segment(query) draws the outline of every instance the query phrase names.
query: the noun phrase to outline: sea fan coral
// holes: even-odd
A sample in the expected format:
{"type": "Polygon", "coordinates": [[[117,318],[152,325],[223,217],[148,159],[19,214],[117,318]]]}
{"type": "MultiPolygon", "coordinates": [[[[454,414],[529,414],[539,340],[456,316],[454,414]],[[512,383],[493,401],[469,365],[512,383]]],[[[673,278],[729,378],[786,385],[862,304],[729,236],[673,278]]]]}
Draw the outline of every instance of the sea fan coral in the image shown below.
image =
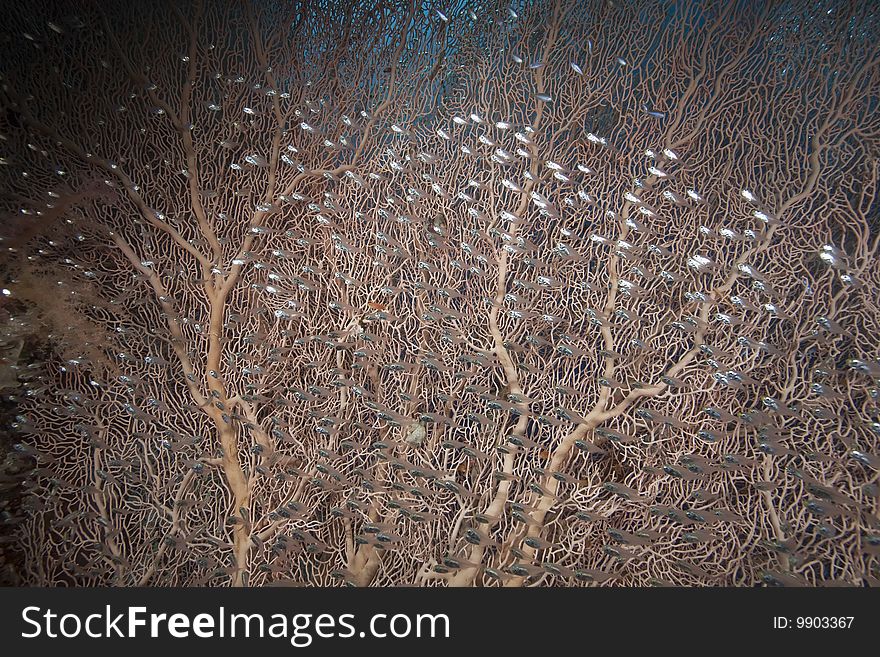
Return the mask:
{"type": "Polygon", "coordinates": [[[865,584],[880,578],[878,512],[880,339],[877,182],[880,147],[878,15],[869,3],[783,2],[490,2],[58,2],[18,3],[4,18],[0,118],[0,209],[4,210],[2,411],[16,431],[5,441],[5,580],[36,585],[262,585],[270,583],[431,586],[865,584]]]}

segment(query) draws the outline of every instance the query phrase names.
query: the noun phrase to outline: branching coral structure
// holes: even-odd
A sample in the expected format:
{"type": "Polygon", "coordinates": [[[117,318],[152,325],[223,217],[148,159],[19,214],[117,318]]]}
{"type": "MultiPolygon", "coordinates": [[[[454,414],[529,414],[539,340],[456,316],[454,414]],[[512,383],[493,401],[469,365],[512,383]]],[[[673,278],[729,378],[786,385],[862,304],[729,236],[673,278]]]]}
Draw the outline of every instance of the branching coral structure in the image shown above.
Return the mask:
{"type": "Polygon", "coordinates": [[[870,3],[813,1],[417,2],[41,2],[13,5],[3,21],[0,90],[2,413],[11,432],[3,441],[3,581],[25,585],[259,586],[280,582],[327,586],[715,586],[877,584],[880,577],[880,295],[878,173],[880,150],[880,16],[870,3]]]}

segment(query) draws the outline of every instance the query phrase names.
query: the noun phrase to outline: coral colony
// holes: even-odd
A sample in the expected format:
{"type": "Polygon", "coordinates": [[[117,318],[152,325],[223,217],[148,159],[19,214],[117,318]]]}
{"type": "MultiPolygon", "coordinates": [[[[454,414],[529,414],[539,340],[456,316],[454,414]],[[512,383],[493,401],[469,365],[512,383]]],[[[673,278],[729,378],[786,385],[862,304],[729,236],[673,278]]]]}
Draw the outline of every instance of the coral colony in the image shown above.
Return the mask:
{"type": "Polygon", "coordinates": [[[880,577],[880,295],[878,173],[880,150],[880,17],[872,3],[655,0],[500,2],[56,2],[10,3],[3,19],[0,112],[2,479],[2,581],[22,585],[129,585],[714,586],[877,584],[880,577]]]}

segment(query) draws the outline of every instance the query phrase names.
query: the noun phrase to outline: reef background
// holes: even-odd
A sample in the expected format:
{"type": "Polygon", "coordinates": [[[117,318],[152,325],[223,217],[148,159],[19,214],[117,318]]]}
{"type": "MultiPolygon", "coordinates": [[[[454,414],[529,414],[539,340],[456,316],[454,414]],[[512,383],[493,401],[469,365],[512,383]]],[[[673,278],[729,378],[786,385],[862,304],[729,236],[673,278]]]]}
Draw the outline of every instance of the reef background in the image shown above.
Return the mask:
{"type": "Polygon", "coordinates": [[[880,146],[878,15],[864,2],[681,2],[410,3],[406,2],[45,2],[11,4],[0,28],[0,206],[2,226],[2,543],[5,582],[24,585],[426,585],[867,585],[880,578],[878,381],[880,376],[878,157],[880,146]]]}

